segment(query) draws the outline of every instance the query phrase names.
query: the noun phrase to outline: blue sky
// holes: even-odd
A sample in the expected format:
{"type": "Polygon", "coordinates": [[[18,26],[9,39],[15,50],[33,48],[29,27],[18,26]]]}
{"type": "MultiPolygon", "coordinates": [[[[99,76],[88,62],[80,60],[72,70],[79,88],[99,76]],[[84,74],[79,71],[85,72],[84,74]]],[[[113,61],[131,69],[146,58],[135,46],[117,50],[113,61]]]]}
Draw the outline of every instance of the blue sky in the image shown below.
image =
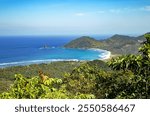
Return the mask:
{"type": "Polygon", "coordinates": [[[142,34],[150,31],[150,0],[0,0],[0,35],[79,35],[108,34],[142,34]]]}

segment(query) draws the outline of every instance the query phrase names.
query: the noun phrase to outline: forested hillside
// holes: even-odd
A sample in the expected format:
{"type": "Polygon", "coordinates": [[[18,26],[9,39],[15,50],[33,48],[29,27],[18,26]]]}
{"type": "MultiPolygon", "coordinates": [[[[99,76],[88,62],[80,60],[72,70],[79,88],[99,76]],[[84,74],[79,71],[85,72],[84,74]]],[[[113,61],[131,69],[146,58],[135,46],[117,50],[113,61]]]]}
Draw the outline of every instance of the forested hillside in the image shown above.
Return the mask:
{"type": "Polygon", "coordinates": [[[88,36],[83,36],[81,37],[76,39],[70,42],[63,47],[70,48],[99,48],[97,47],[101,46],[103,45],[97,40],[95,40],[95,39],[88,36]]]}
{"type": "Polygon", "coordinates": [[[123,35],[119,35],[117,34],[113,36],[104,40],[95,40],[95,39],[90,37],[84,36],[80,38],[78,38],[65,45],[64,47],[69,48],[95,48],[104,49],[112,52],[112,54],[126,55],[129,54],[138,54],[138,49],[143,41],[145,41],[144,35],[143,35],[136,37],[132,37],[123,35]]]}
{"type": "Polygon", "coordinates": [[[38,75],[33,77],[24,76],[21,74],[16,74],[14,83],[10,87],[7,91],[0,94],[0,98],[5,98],[9,99],[14,98],[21,99],[25,98],[34,99],[42,98],[49,99],[55,99],[53,98],[62,99],[60,98],[91,99],[95,98],[102,99],[117,99],[115,98],[124,99],[146,99],[150,98],[150,33],[145,35],[146,40],[142,44],[139,50],[139,54],[137,55],[132,54],[128,55],[121,56],[116,58],[114,58],[107,63],[101,61],[85,62],[76,67],[70,72],[63,74],[63,78],[48,76],[41,71],[40,71],[38,75]]]}
{"type": "Polygon", "coordinates": [[[22,74],[24,77],[29,78],[33,77],[38,75],[38,71],[43,71],[44,74],[50,77],[56,78],[55,77],[59,78],[63,78],[63,77],[65,73],[69,73],[76,67],[80,66],[83,62],[77,62],[69,61],[71,62],[67,61],[68,62],[64,61],[62,61],[64,62],[53,62],[45,64],[44,63],[42,64],[35,64],[24,66],[16,66],[4,68],[0,68],[0,93],[7,90],[9,88],[10,84],[12,84],[15,79],[15,74],[22,74]]]}

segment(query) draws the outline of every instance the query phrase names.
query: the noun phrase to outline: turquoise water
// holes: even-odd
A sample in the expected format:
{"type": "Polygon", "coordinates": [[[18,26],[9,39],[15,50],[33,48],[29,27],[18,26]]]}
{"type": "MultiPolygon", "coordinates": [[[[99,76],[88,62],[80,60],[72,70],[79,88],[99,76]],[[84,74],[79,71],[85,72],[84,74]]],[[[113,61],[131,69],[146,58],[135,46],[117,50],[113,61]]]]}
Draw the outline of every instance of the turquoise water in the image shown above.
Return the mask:
{"type": "Polygon", "coordinates": [[[64,45],[70,41],[72,37],[1,37],[0,40],[0,67],[14,66],[19,65],[24,65],[41,63],[45,63],[55,61],[71,61],[88,60],[103,59],[107,52],[105,51],[94,50],[80,49],[69,49],[63,48],[63,44],[64,45]],[[47,45],[46,46],[46,47],[43,46],[47,45]]]}

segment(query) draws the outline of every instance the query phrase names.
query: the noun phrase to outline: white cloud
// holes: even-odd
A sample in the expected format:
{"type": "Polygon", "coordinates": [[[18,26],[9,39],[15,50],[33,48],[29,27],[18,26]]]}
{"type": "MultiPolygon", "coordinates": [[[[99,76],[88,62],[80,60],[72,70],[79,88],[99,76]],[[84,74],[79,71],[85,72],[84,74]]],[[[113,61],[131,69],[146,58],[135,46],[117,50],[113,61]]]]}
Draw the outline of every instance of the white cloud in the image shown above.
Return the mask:
{"type": "Polygon", "coordinates": [[[150,6],[145,6],[143,9],[143,10],[148,11],[150,11],[150,6]]]}
{"type": "Polygon", "coordinates": [[[79,16],[84,16],[86,14],[84,13],[77,13],[74,15],[79,16]]]}

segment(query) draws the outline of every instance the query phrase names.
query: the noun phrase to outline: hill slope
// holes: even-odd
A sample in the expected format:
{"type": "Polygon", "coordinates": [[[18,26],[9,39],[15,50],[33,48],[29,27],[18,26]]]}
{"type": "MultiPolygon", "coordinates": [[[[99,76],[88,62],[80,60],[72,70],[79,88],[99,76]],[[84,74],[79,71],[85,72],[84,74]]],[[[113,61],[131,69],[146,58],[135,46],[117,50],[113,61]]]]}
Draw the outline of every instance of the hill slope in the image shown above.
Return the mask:
{"type": "Polygon", "coordinates": [[[96,40],[93,38],[87,36],[83,36],[81,37],[76,39],[70,42],[63,47],[70,48],[97,48],[102,45],[101,42],[100,42],[97,40],[96,40]]]}
{"type": "Polygon", "coordinates": [[[86,36],[81,37],[74,40],[64,46],[64,47],[69,48],[96,48],[108,50],[112,52],[114,54],[136,54],[138,53],[138,49],[140,46],[140,45],[144,40],[144,36],[142,35],[137,37],[133,37],[122,35],[117,35],[117,34],[105,40],[96,40],[93,38],[86,36]]]}
{"type": "Polygon", "coordinates": [[[139,37],[133,37],[121,35],[115,35],[103,41],[100,42],[102,42],[104,46],[102,48],[100,47],[101,49],[105,49],[110,51],[115,54],[136,54],[138,53],[138,49],[140,45],[140,42],[142,41],[138,41],[139,39],[142,40],[144,39],[143,36],[139,37]]]}

